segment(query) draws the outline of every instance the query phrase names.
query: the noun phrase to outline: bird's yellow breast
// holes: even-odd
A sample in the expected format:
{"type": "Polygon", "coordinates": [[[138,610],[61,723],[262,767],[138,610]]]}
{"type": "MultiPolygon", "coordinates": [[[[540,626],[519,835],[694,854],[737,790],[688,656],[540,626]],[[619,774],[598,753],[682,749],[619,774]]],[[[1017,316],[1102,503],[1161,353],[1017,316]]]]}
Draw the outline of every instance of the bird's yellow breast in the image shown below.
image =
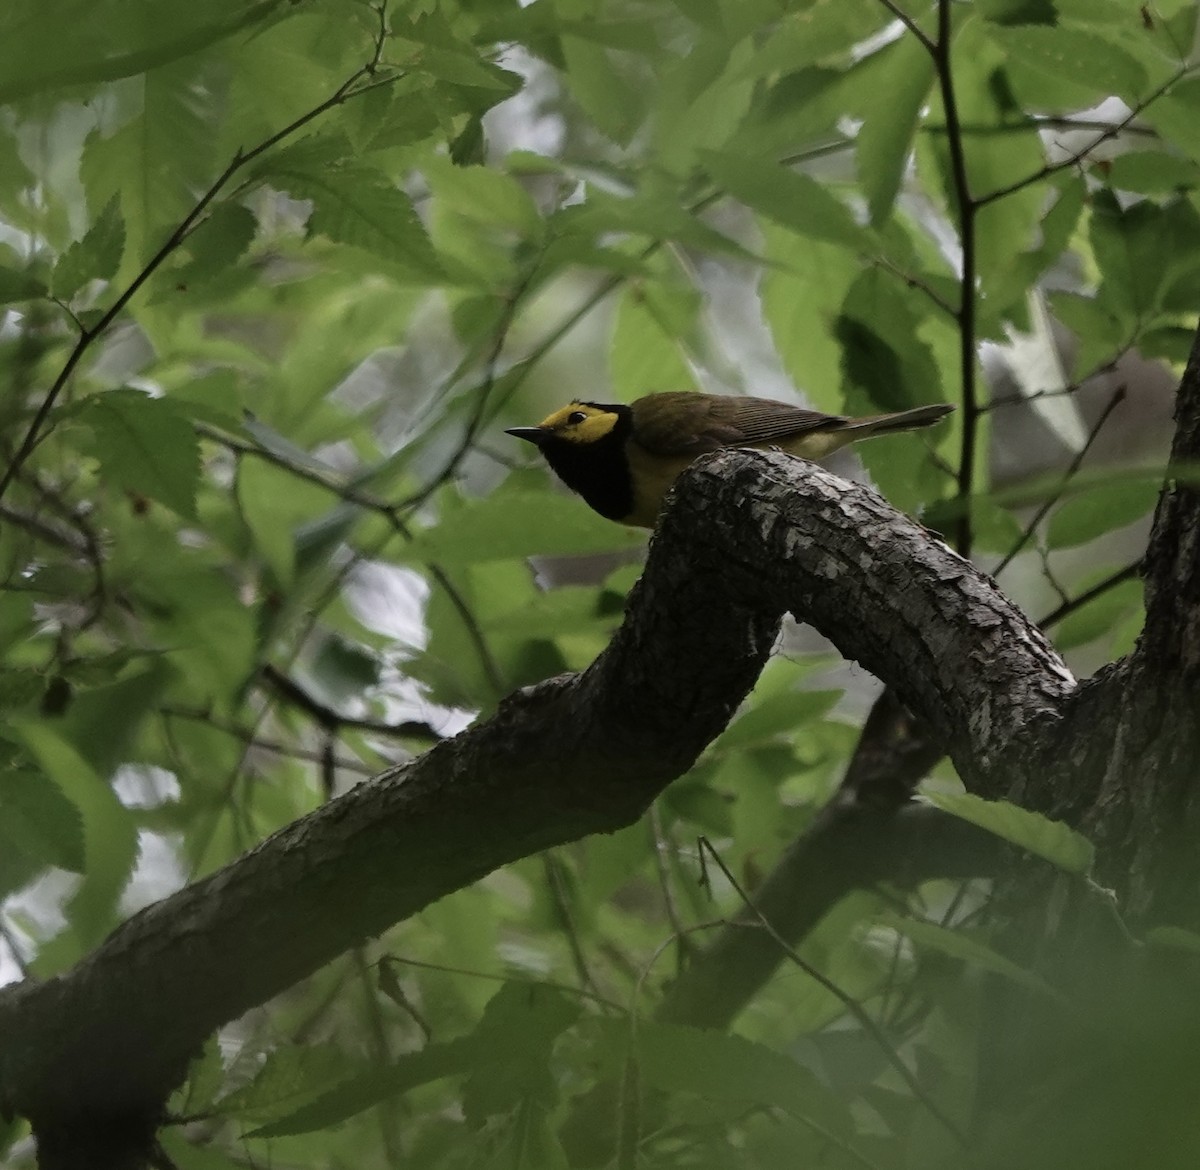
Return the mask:
{"type": "MultiPolygon", "coordinates": [[[[680,474],[700,456],[696,455],[667,456],[651,454],[634,439],[627,444],[625,451],[634,487],[634,508],[622,522],[630,525],[651,528],[655,526],[664,499],[680,474]]],[[[815,462],[847,445],[853,437],[849,432],[814,431],[777,443],[749,443],[736,445],[763,450],[780,450],[815,462]]]]}

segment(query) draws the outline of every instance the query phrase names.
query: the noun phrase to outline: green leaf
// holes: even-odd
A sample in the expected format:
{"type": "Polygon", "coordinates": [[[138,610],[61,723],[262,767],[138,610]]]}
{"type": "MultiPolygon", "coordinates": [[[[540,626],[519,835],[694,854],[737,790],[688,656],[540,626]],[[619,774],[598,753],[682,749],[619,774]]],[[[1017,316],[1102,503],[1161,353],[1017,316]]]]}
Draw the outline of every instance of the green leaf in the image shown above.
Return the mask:
{"type": "Polygon", "coordinates": [[[109,280],[116,272],[121,260],[124,245],[125,231],[117,200],[114,196],[107,204],[83,238],[70,246],[57,261],[52,278],[52,290],[55,297],[61,300],[68,300],[90,280],[109,280]]]}
{"type": "Polygon", "coordinates": [[[818,182],[805,174],[752,157],[703,150],[700,160],[716,184],[748,206],[780,224],[802,234],[862,251],[868,247],[869,235],[858,225],[849,209],[818,182]]]}
{"type": "Polygon", "coordinates": [[[82,874],[85,868],[84,825],[79,810],[48,775],[18,769],[0,771],[0,819],[4,834],[20,844],[21,848],[44,863],[82,874]]]}
{"type": "Polygon", "coordinates": [[[130,389],[121,389],[93,396],[85,404],[79,416],[93,431],[96,453],[107,479],[120,487],[161,502],[182,516],[192,518],[195,514],[195,497],[200,475],[199,442],[192,426],[171,402],[130,389]]]}
{"type": "Polygon", "coordinates": [[[567,66],[565,77],[571,93],[602,133],[621,145],[629,143],[645,115],[645,103],[638,87],[617,68],[608,48],[586,39],[571,35],[561,37],[561,47],[567,66]]]}
{"type": "Polygon", "coordinates": [[[45,296],[48,291],[47,287],[29,271],[16,269],[0,264],[0,304],[10,304],[45,296]]]}
{"type": "Polygon", "coordinates": [[[811,0],[794,10],[786,13],[771,27],[769,34],[750,59],[743,71],[748,76],[763,76],[783,71],[791,73],[821,61],[841,59],[885,24],[890,17],[882,4],[848,3],[844,0],[811,0]]]}
{"type": "MultiPolygon", "coordinates": [[[[683,337],[671,328],[671,323],[654,310],[652,285],[632,281],[622,294],[617,304],[609,353],[609,370],[613,388],[620,401],[631,401],[645,394],[667,390],[697,389],[695,378],[688,360],[683,337]]],[[[692,297],[691,308],[694,315],[699,309],[698,298],[692,297]]]]}
{"type": "Polygon", "coordinates": [[[876,79],[877,88],[865,99],[862,111],[864,122],[857,135],[856,155],[859,178],[868,202],[871,224],[878,226],[888,218],[898,194],[920,116],[935,75],[931,55],[910,35],[880,51],[888,65],[876,79]]]}
{"type": "Polygon", "coordinates": [[[477,1037],[467,1037],[460,1040],[428,1045],[422,1050],[401,1056],[386,1066],[373,1068],[368,1072],[351,1077],[285,1116],[251,1131],[245,1136],[267,1138],[307,1133],[330,1128],[391,1097],[428,1082],[468,1071],[482,1055],[477,1037]]]}
{"type": "Polygon", "coordinates": [[[1200,184],[1200,166],[1193,160],[1163,151],[1145,150],[1121,154],[1108,165],[1108,180],[1114,188],[1148,195],[1164,195],[1194,188],[1200,184]]]}
{"type": "MultiPolygon", "coordinates": [[[[814,1074],[784,1054],[736,1035],[681,1026],[641,1022],[636,1029],[635,1055],[642,1084],[669,1092],[690,1093],[712,1101],[735,1100],[781,1109],[796,1116],[809,1118],[835,1131],[848,1132],[850,1120],[847,1110],[817,1079],[814,1074]]],[[[613,1024],[610,1035],[617,1041],[623,1030],[628,1037],[628,1025],[613,1024]]]]}
{"type": "Polygon", "coordinates": [[[508,1111],[522,1101],[531,1100],[549,1108],[556,1098],[556,1089],[549,1065],[550,1053],[559,1035],[579,1018],[582,1009],[578,1000],[544,984],[511,982],[505,983],[488,1004],[475,1034],[483,1059],[474,1067],[463,1089],[463,1110],[469,1124],[480,1125],[487,1117],[508,1111]]]}
{"type": "Polygon", "coordinates": [[[133,748],[144,721],[156,707],[172,676],[172,671],[165,661],[160,658],[151,663],[148,668],[108,684],[80,689],[74,696],[66,713],[59,724],[62,733],[91,764],[103,774],[109,774],[120,764],[135,759],[133,748]]]}
{"type": "Polygon", "coordinates": [[[330,1085],[348,1080],[360,1068],[330,1044],[283,1048],[268,1054],[260,1070],[250,1083],[219,1099],[212,1108],[216,1113],[245,1121],[265,1121],[293,1115],[300,1109],[328,1093],[330,1085]]]}
{"type": "Polygon", "coordinates": [[[1094,857],[1094,847],[1086,838],[1062,823],[1004,801],[988,801],[969,793],[946,793],[924,792],[920,798],[952,815],[977,826],[1028,852],[1043,858],[1066,872],[1084,874],[1090,870],[1094,857]]]}
{"type": "Polygon", "coordinates": [[[357,160],[348,142],[324,135],[306,139],[269,157],[256,173],[295,196],[313,201],[313,210],[309,222],[309,233],[324,235],[336,242],[347,244],[396,265],[421,282],[444,279],[444,274],[409,197],[381,172],[357,160]]]}
{"type": "Polygon", "coordinates": [[[22,720],[12,725],[17,735],[82,819],[84,846],[84,879],[71,901],[69,930],[41,953],[42,962],[54,968],[70,963],[97,943],[113,926],[117,902],[130,877],[139,852],[135,822],[108,785],[69,743],[45,724],[22,720]]]}
{"type": "Polygon", "coordinates": [[[1106,533],[1129,524],[1148,514],[1155,505],[1162,483],[1156,478],[1123,477],[1114,482],[1099,483],[1063,501],[1051,515],[1047,531],[1047,544],[1052,548],[1068,548],[1084,544],[1106,533]]]}
{"type": "Polygon", "coordinates": [[[130,97],[140,105],[140,112],[113,132],[94,131],[85,142],[81,174],[90,207],[103,207],[118,196],[125,228],[125,264],[144,262],[160,248],[172,228],[194,204],[197,190],[202,190],[212,181],[214,144],[213,128],[215,109],[219,102],[218,66],[202,58],[182,60],[150,71],[128,83],[130,97]]]}
{"type": "Polygon", "coordinates": [[[935,923],[895,914],[884,915],[883,922],[908,938],[920,948],[928,949],[991,973],[999,975],[1013,983],[1044,995],[1061,998],[1057,992],[1039,976],[1000,954],[972,934],[962,929],[951,930],[935,923]]]}
{"type": "Polygon", "coordinates": [[[862,268],[858,258],[842,246],[819,241],[766,223],[762,227],[765,242],[764,253],[774,266],[763,274],[761,294],[764,314],[785,371],[814,407],[836,415],[844,409],[842,390],[843,348],[831,327],[862,268]]]}
{"type": "Polygon", "coordinates": [[[234,266],[253,241],[257,230],[257,219],[249,209],[239,203],[220,203],[199,228],[188,237],[187,245],[192,257],[190,262],[170,274],[172,283],[190,288],[197,287],[225,273],[234,266]]]}
{"type": "Polygon", "coordinates": [[[819,719],[828,713],[843,696],[843,690],[799,690],[760,700],[739,716],[712,745],[713,750],[747,747],[794,734],[807,722],[819,719]]]}
{"type": "MultiPolygon", "coordinates": [[[[1127,581],[1107,591],[1068,615],[1054,630],[1054,644],[1062,652],[1088,643],[1108,634],[1140,606],[1143,588],[1141,581],[1127,581]]],[[[1088,575],[1074,587],[1078,593],[1085,591],[1092,579],[1098,580],[1109,574],[1102,572],[1088,575]]]]}
{"type": "Polygon", "coordinates": [[[280,5],[280,0],[263,0],[248,4],[233,0],[206,0],[179,8],[170,21],[162,19],[162,8],[153,0],[127,0],[119,5],[85,3],[69,0],[55,8],[53,22],[33,19],[28,5],[16,3],[3,6],[0,21],[0,104],[6,105],[39,93],[126,78],[193,54],[245,28],[267,20],[280,5]]]}
{"type": "Polygon", "coordinates": [[[1064,79],[1087,88],[1096,98],[1114,95],[1127,99],[1131,104],[1141,99],[1147,83],[1145,71],[1136,59],[1110,40],[1081,28],[1042,24],[1016,26],[993,26],[990,34],[1011,59],[1057,79],[1064,79]]]}
{"type": "Polygon", "coordinates": [[[1097,297],[1116,311],[1126,313],[1135,320],[1144,319],[1158,306],[1165,277],[1179,260],[1164,213],[1148,201],[1124,209],[1111,191],[1098,191],[1094,196],[1090,224],[1090,240],[1103,280],[1097,297]]]}
{"type": "Polygon", "coordinates": [[[381,667],[379,659],[363,646],[335,633],[331,633],[320,641],[311,665],[312,676],[324,695],[332,699],[335,705],[348,701],[361,700],[365,691],[379,684],[381,667]]]}
{"type": "Polygon", "coordinates": [[[641,543],[640,535],[595,515],[581,500],[563,495],[523,491],[500,492],[455,509],[436,527],[419,532],[404,551],[405,560],[430,561],[446,566],[464,565],[539,555],[575,555],[622,549],[641,543]]]}

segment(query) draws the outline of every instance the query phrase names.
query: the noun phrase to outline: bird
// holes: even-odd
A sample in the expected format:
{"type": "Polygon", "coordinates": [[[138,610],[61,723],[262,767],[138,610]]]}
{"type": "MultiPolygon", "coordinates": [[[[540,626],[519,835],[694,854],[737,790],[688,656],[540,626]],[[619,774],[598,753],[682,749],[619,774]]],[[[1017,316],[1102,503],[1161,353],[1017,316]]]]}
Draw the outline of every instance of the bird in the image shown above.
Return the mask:
{"type": "Polygon", "coordinates": [[[557,476],[601,516],[630,526],[654,528],[664,498],[680,473],[702,454],[730,447],[777,449],[816,461],[851,443],[877,434],[930,427],[955,409],[949,404],[931,404],[897,412],[854,418],[823,413],[764,398],[684,392],[657,392],[626,404],[573,401],[552,413],[536,426],[507,428],[506,433],[536,445],[557,476]]]}

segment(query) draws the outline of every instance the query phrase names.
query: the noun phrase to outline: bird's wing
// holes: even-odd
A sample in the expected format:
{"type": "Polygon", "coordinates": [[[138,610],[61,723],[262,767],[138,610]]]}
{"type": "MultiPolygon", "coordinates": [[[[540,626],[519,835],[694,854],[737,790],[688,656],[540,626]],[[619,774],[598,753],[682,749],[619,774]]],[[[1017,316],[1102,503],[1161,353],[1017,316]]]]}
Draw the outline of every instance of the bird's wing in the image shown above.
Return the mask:
{"type": "Polygon", "coordinates": [[[748,397],[733,397],[687,393],[656,395],[645,402],[653,404],[649,410],[639,410],[635,418],[635,437],[640,444],[652,453],[664,455],[695,455],[725,447],[782,441],[809,431],[838,428],[847,421],[842,417],[809,410],[767,399],[748,397]]]}

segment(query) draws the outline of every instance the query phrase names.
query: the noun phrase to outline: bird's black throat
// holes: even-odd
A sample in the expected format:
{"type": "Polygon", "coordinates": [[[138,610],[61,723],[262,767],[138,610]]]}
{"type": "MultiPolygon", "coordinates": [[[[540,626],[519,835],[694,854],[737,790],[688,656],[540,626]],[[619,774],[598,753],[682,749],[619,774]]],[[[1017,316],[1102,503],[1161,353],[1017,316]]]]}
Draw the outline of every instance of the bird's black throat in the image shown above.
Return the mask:
{"type": "Polygon", "coordinates": [[[631,407],[620,404],[603,404],[603,408],[617,415],[617,422],[609,432],[599,440],[583,443],[550,437],[541,445],[542,453],[552,469],[565,484],[583,497],[590,507],[607,519],[620,521],[630,515],[634,506],[634,487],[625,448],[632,430],[633,421],[631,407]]]}

